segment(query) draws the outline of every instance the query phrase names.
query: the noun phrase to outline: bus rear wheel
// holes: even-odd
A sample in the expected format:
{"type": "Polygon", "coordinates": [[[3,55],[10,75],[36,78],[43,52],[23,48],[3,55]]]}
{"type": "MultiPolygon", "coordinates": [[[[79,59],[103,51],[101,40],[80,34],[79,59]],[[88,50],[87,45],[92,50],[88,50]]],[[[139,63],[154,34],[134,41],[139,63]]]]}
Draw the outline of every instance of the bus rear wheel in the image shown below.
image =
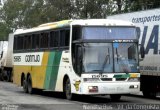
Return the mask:
{"type": "Polygon", "coordinates": [[[34,92],[34,88],[32,86],[32,79],[30,74],[28,77],[27,83],[28,83],[27,89],[28,87],[28,92],[29,94],[33,94],[34,92]]]}
{"type": "Polygon", "coordinates": [[[22,80],[23,82],[23,89],[25,93],[28,93],[27,82],[27,81],[24,76],[22,80]]]}
{"type": "Polygon", "coordinates": [[[71,93],[71,84],[69,78],[67,78],[66,82],[65,80],[64,91],[66,99],[71,100],[72,100],[74,96],[75,95],[71,93]]]}
{"type": "Polygon", "coordinates": [[[121,97],[121,95],[119,94],[111,94],[110,97],[112,101],[119,101],[121,97]]]}

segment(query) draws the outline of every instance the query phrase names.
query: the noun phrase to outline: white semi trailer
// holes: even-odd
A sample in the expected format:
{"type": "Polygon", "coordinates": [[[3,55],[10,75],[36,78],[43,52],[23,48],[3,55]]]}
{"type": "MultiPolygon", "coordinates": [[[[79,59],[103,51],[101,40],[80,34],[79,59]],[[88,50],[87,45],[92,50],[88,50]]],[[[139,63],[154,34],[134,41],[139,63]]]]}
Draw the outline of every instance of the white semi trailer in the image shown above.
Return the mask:
{"type": "Polygon", "coordinates": [[[140,63],[141,76],[140,80],[141,84],[141,91],[142,91],[144,96],[150,97],[154,97],[160,93],[160,8],[158,9],[148,10],[135,12],[123,14],[120,14],[107,17],[109,19],[120,19],[128,21],[130,21],[139,27],[140,27],[140,33],[139,42],[142,44],[140,45],[145,47],[145,58],[140,63]]]}
{"type": "Polygon", "coordinates": [[[12,73],[13,63],[12,58],[13,60],[12,56],[13,58],[12,54],[13,56],[13,34],[11,34],[13,33],[9,34],[8,39],[8,41],[0,41],[0,80],[11,81],[12,81],[12,73]]]}

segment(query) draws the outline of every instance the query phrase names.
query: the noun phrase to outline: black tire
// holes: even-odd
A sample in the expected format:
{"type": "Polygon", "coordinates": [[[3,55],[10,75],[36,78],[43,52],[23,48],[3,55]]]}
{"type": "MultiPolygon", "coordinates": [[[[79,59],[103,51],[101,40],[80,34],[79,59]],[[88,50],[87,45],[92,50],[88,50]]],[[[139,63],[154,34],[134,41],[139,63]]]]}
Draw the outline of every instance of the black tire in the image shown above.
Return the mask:
{"type": "Polygon", "coordinates": [[[4,73],[2,73],[3,77],[2,75],[3,81],[9,82],[9,78],[10,80],[9,75],[7,70],[3,70],[2,72],[4,73]]]}
{"type": "Polygon", "coordinates": [[[4,75],[2,70],[1,77],[1,81],[4,81],[4,75]]]}
{"type": "Polygon", "coordinates": [[[28,86],[27,85],[28,89],[28,93],[30,94],[33,94],[35,90],[32,86],[32,82],[31,75],[29,75],[27,80],[28,86]]]}
{"type": "Polygon", "coordinates": [[[112,101],[119,101],[121,97],[121,95],[119,94],[111,94],[110,97],[112,101]]]}
{"type": "Polygon", "coordinates": [[[11,70],[10,73],[10,82],[13,82],[13,74],[11,70]]]}
{"type": "Polygon", "coordinates": [[[11,82],[11,76],[12,78],[11,71],[8,70],[7,72],[8,78],[8,82],[11,82]]]}
{"type": "Polygon", "coordinates": [[[74,94],[71,93],[71,84],[69,78],[65,81],[64,90],[64,92],[66,99],[71,100],[75,99],[74,98],[74,94]]]}
{"type": "Polygon", "coordinates": [[[2,76],[0,72],[0,81],[2,81],[2,76]]]}
{"type": "Polygon", "coordinates": [[[155,98],[157,94],[155,93],[157,92],[146,91],[142,91],[144,97],[149,98],[155,98]]]}
{"type": "Polygon", "coordinates": [[[25,77],[24,76],[22,80],[23,82],[23,91],[26,93],[28,93],[28,89],[27,85],[28,87],[27,81],[25,77]]]}

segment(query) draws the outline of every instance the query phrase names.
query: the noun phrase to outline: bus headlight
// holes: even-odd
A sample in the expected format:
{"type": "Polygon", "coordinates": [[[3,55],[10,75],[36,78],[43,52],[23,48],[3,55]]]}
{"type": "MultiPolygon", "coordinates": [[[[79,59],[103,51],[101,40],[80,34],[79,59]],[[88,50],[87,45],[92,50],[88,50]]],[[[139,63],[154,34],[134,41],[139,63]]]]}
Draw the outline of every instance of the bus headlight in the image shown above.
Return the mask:
{"type": "Polygon", "coordinates": [[[89,86],[88,88],[89,92],[98,92],[98,86],[89,86]]]}
{"type": "Polygon", "coordinates": [[[140,78],[138,77],[136,78],[129,78],[128,81],[133,82],[139,82],[140,80],[140,78]]]}
{"type": "Polygon", "coordinates": [[[84,78],[83,81],[86,82],[96,82],[101,80],[98,78],[84,78]]]}

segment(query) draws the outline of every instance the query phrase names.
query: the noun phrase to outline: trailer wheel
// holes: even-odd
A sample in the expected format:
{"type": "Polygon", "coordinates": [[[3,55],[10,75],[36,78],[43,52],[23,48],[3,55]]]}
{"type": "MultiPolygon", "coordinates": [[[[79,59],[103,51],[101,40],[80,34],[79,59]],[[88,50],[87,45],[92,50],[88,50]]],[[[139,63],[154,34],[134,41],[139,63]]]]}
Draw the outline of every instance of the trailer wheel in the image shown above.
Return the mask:
{"type": "Polygon", "coordinates": [[[0,69],[0,81],[3,81],[3,77],[2,79],[3,76],[2,75],[2,69],[0,69]]]}
{"type": "Polygon", "coordinates": [[[7,70],[3,70],[2,73],[3,71],[2,75],[3,73],[2,79],[3,77],[3,81],[9,82],[9,78],[10,80],[9,75],[7,70]]]}
{"type": "Polygon", "coordinates": [[[65,82],[64,89],[64,91],[66,99],[71,100],[74,98],[74,94],[71,93],[71,84],[69,78],[67,78],[65,82]]]}
{"type": "Polygon", "coordinates": [[[25,75],[22,80],[23,82],[23,89],[25,93],[28,93],[27,82],[26,78],[25,80],[25,75]]]}
{"type": "Polygon", "coordinates": [[[119,94],[111,94],[110,97],[112,101],[119,101],[121,97],[121,95],[119,94]]]}

